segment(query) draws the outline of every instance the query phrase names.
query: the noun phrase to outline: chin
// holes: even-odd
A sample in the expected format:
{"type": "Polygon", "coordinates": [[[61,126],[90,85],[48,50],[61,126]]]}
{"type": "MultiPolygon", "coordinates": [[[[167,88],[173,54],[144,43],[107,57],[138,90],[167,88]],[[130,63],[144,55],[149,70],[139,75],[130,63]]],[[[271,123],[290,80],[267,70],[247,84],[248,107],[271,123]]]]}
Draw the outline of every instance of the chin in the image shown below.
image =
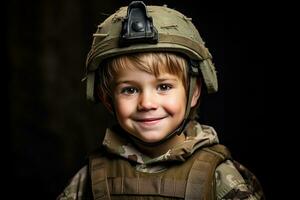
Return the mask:
{"type": "Polygon", "coordinates": [[[162,139],[150,139],[140,138],[145,142],[150,143],[158,142],[162,139]]]}
{"type": "Polygon", "coordinates": [[[154,135],[151,136],[153,137],[138,137],[145,142],[151,143],[156,142],[162,141],[161,140],[165,137],[157,136],[157,137],[154,135]]]}

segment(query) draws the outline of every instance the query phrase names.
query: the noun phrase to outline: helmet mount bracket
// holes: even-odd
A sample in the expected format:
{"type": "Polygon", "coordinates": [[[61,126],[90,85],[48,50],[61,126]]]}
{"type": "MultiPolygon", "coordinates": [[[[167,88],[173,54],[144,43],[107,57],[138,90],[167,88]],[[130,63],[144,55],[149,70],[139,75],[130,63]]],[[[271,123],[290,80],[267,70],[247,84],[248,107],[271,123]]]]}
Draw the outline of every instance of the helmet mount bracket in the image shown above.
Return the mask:
{"type": "Polygon", "coordinates": [[[153,18],[148,15],[146,5],[141,1],[133,1],[128,7],[127,11],[127,15],[122,23],[122,29],[119,41],[119,45],[122,46],[128,46],[132,44],[139,43],[147,43],[154,44],[158,42],[158,34],[156,29],[153,25],[153,18]]]}

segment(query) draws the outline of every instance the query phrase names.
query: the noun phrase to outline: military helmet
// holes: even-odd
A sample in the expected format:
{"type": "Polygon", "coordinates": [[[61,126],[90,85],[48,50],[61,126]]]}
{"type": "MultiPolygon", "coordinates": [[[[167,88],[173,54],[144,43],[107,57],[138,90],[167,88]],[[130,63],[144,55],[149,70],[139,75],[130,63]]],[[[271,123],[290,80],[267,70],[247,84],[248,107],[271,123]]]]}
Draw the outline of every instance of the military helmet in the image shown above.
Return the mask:
{"type": "Polygon", "coordinates": [[[127,7],[122,7],[99,25],[97,31],[93,35],[94,38],[91,49],[87,57],[86,63],[87,81],[87,98],[91,100],[95,100],[94,94],[95,86],[95,75],[97,70],[101,65],[102,61],[108,58],[119,55],[137,52],[153,52],[157,51],[176,52],[181,53],[189,57],[196,65],[198,69],[192,68],[192,71],[201,71],[208,93],[216,92],[218,88],[216,73],[215,68],[212,62],[212,57],[205,45],[198,31],[189,18],[177,11],[166,6],[146,6],[142,1],[134,1],[127,7]]]}

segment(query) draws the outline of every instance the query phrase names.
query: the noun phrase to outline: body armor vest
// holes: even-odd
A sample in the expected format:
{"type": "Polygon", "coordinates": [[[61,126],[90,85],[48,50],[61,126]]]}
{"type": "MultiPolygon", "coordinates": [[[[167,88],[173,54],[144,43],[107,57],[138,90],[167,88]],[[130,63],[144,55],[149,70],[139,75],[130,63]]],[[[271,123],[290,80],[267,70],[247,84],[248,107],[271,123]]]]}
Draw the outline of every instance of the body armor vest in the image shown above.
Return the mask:
{"type": "Polygon", "coordinates": [[[215,199],[215,168],[223,161],[230,158],[230,154],[225,146],[218,144],[213,146],[203,148],[198,150],[184,162],[174,161],[170,161],[170,167],[161,172],[151,173],[140,172],[136,170],[134,166],[130,161],[106,152],[102,149],[90,156],[90,173],[93,196],[95,200],[134,199],[190,199],[208,200],[215,199]]]}

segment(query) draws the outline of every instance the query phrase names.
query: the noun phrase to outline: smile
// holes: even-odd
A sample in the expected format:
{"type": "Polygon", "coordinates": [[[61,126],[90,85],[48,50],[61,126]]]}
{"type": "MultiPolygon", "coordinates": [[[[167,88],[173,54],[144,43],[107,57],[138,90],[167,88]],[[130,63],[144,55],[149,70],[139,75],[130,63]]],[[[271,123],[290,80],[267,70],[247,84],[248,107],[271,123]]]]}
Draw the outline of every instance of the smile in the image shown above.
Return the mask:
{"type": "Polygon", "coordinates": [[[134,120],[137,122],[143,125],[148,126],[155,125],[159,123],[159,122],[165,118],[166,117],[161,117],[159,118],[145,118],[134,120]]]}

